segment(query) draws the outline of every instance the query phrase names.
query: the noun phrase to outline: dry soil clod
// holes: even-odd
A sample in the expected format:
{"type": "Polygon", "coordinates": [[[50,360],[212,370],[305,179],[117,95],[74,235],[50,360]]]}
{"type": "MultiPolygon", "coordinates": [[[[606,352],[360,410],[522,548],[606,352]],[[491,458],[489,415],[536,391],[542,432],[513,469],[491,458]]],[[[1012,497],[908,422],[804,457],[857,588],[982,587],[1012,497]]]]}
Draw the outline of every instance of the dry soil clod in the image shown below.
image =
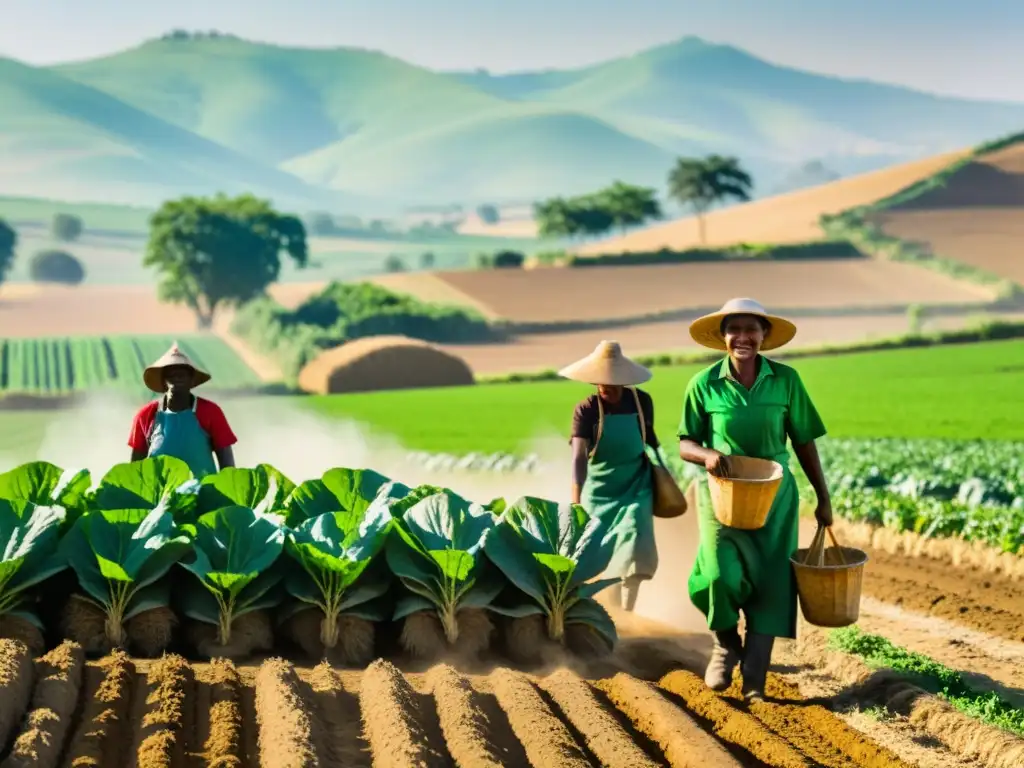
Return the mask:
{"type": "Polygon", "coordinates": [[[185,709],[188,697],[194,687],[192,669],[182,656],[166,655],[151,665],[148,675],[148,694],[145,701],[146,711],[142,721],[142,739],[137,751],[137,764],[142,768],[170,768],[182,765],[184,754],[185,709]]]}
{"type": "Polygon", "coordinates": [[[436,661],[451,655],[467,659],[474,659],[490,646],[494,626],[486,610],[471,608],[459,610],[457,614],[458,637],[452,645],[448,643],[440,620],[433,611],[424,611],[411,614],[403,621],[399,644],[414,658],[436,661]]]}
{"type": "Polygon", "coordinates": [[[292,664],[276,657],[263,663],[256,675],[256,712],[259,728],[260,761],[263,768],[313,768],[320,765],[313,741],[312,717],[300,693],[301,684],[292,664]]]}
{"type": "Polygon", "coordinates": [[[337,619],[337,643],[334,648],[326,649],[321,639],[322,623],[325,619],[320,609],[312,608],[295,614],[285,621],[281,629],[284,635],[299,647],[309,659],[317,661],[325,659],[335,665],[364,667],[374,658],[375,628],[373,622],[354,616],[342,615],[337,619]]]}
{"type": "Polygon", "coordinates": [[[87,671],[102,676],[94,692],[87,691],[81,720],[69,748],[64,764],[70,768],[78,768],[122,765],[124,743],[129,734],[127,719],[130,707],[130,693],[135,669],[128,656],[122,651],[115,652],[87,671]]]}
{"type": "Polygon", "coordinates": [[[271,651],[274,641],[272,624],[268,613],[264,611],[255,611],[238,616],[232,623],[229,643],[223,645],[218,642],[217,629],[214,625],[203,622],[189,621],[186,625],[186,635],[189,642],[201,656],[210,659],[217,658],[244,659],[259,651],[271,651]]]}
{"type": "Polygon", "coordinates": [[[535,768],[546,768],[557,765],[566,768],[580,768],[593,765],[566,727],[551,710],[532,683],[523,674],[500,667],[490,675],[495,696],[508,718],[515,735],[522,743],[531,765],[535,768]]]}
{"type": "Polygon", "coordinates": [[[660,687],[681,697],[692,712],[711,722],[716,736],[725,741],[739,746],[761,761],[776,768],[811,768],[813,763],[783,739],[773,733],[752,716],[736,709],[709,689],[699,677],[689,671],[678,670],[665,675],[659,682],[660,687]]]}
{"type": "Polygon", "coordinates": [[[475,694],[467,679],[447,665],[438,665],[427,672],[427,681],[435,700],[440,723],[447,746],[456,764],[462,768],[485,768],[489,766],[500,768],[508,763],[506,752],[491,741],[490,726],[487,716],[474,701],[475,694]]]}
{"type": "Polygon", "coordinates": [[[125,627],[130,649],[143,658],[156,658],[170,646],[178,621],[172,610],[166,607],[161,607],[145,611],[133,617],[127,621],[125,627]]]}
{"type": "Polygon", "coordinates": [[[667,762],[674,768],[694,768],[701,765],[710,768],[738,768],[741,763],[708,734],[685,712],[667,699],[653,686],[624,673],[619,673],[609,680],[603,681],[600,686],[614,705],[630,719],[636,729],[648,737],[660,747],[667,762]]]}
{"type": "Polygon", "coordinates": [[[0,638],[4,638],[19,641],[25,644],[33,658],[39,656],[45,652],[46,644],[43,632],[36,626],[30,622],[16,616],[4,614],[0,616],[0,638]]]}
{"type": "Polygon", "coordinates": [[[67,641],[36,661],[36,676],[38,680],[32,698],[31,710],[26,718],[24,728],[16,740],[7,759],[2,764],[2,768],[52,768],[57,765],[79,698],[85,655],[80,645],[67,641]]]}
{"type": "Polygon", "coordinates": [[[72,594],[62,608],[60,619],[60,630],[63,636],[79,644],[89,656],[104,654],[112,650],[112,646],[105,633],[105,619],[103,611],[83,596],[72,594]]]}
{"type": "Polygon", "coordinates": [[[28,706],[33,686],[34,671],[31,653],[27,645],[20,641],[8,639],[0,639],[0,749],[7,744],[12,731],[20,721],[28,706]]]}
{"type": "Polygon", "coordinates": [[[414,691],[399,670],[388,661],[379,658],[364,671],[360,692],[360,703],[365,735],[371,749],[374,765],[383,768],[404,768],[415,765],[425,768],[451,765],[448,756],[439,752],[431,746],[427,731],[422,722],[414,691]]]}

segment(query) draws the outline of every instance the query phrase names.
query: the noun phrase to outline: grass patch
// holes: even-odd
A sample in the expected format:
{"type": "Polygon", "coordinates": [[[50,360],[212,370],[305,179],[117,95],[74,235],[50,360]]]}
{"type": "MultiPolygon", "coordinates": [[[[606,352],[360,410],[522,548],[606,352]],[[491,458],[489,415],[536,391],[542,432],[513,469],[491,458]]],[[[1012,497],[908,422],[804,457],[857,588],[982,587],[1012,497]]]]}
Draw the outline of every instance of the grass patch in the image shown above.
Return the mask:
{"type": "MultiPolygon", "coordinates": [[[[832,259],[836,260],[865,258],[864,254],[852,243],[843,239],[831,239],[791,244],[754,244],[742,243],[722,248],[699,248],[677,251],[667,248],[651,252],[625,252],[593,255],[566,254],[561,260],[570,267],[582,268],[596,266],[649,265],[658,264],[702,263],[725,261],[779,261],[832,259]]],[[[546,254],[545,258],[556,260],[551,254],[546,254]]]]}
{"type": "Polygon", "coordinates": [[[939,663],[930,657],[897,646],[881,636],[864,633],[855,626],[831,632],[829,643],[830,647],[862,658],[870,667],[891,669],[908,675],[922,688],[941,697],[961,712],[982,722],[1002,729],[1024,737],[1024,710],[1015,707],[994,692],[979,691],[968,684],[960,673],[939,663]]]}

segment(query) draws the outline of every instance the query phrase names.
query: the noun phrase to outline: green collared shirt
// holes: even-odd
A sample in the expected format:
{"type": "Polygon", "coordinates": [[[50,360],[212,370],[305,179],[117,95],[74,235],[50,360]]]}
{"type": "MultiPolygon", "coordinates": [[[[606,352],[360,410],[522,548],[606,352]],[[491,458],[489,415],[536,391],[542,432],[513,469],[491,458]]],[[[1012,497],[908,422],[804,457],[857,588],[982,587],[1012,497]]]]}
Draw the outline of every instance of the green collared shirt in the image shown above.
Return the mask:
{"type": "Polygon", "coordinates": [[[795,446],[803,445],[826,435],[826,429],[796,370],[785,364],[759,356],[758,376],[749,390],[736,380],[727,357],[702,370],[691,379],[686,391],[682,416],[677,434],[680,439],[688,439],[728,455],[740,455],[778,460],[787,454],[787,436],[795,446]]]}

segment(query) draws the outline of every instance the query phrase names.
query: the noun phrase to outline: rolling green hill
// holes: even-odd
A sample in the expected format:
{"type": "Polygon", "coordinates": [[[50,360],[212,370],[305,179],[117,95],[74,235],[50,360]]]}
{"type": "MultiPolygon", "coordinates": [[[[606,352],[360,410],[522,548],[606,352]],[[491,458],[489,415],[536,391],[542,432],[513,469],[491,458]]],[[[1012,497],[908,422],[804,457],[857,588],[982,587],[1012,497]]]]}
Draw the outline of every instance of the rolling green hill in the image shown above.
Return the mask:
{"type": "Polygon", "coordinates": [[[843,174],[974,143],[1024,126],[1024,106],[937,97],[891,86],[837,79],[775,66],[739,50],[691,38],[584,69],[499,75],[434,72],[373,51],[287,48],[222,36],[155,40],[111,56],[44,69],[0,61],[0,152],[12,159],[0,166],[0,193],[28,195],[48,189],[92,191],[92,198],[138,202],[139,193],[215,185],[295,198],[327,196],[337,209],[374,199],[395,204],[527,200],[552,194],[581,192],[617,178],[662,187],[673,156],[714,151],[736,153],[753,170],[764,192],[808,159],[820,159],[843,174]]]}

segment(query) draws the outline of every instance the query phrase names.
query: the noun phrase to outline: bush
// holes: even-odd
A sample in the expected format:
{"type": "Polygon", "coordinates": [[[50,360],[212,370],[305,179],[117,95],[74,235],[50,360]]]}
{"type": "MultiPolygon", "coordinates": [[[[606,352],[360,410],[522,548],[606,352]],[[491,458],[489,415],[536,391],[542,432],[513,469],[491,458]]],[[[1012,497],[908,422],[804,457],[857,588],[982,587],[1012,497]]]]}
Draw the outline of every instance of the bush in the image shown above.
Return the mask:
{"type": "Polygon", "coordinates": [[[477,207],[477,213],[479,217],[484,223],[493,225],[499,222],[500,218],[500,214],[496,206],[489,204],[485,204],[477,207]]]}
{"type": "Polygon", "coordinates": [[[44,250],[36,253],[30,261],[30,277],[37,282],[47,282],[74,285],[80,284],[85,279],[85,271],[81,262],[67,252],[56,250],[44,250]]]}
{"type": "Polygon", "coordinates": [[[398,273],[406,271],[406,265],[403,259],[399,256],[395,254],[391,254],[384,260],[384,267],[387,272],[392,273],[398,273]]]}
{"type": "Polygon", "coordinates": [[[329,213],[321,212],[317,212],[310,215],[306,223],[306,227],[309,233],[316,236],[330,236],[336,233],[337,228],[336,223],[333,218],[329,213]]]}
{"type": "Polygon", "coordinates": [[[423,252],[420,257],[420,264],[422,269],[431,269],[435,266],[436,260],[435,255],[431,252],[423,252]]]}
{"type": "Polygon", "coordinates": [[[719,249],[700,248],[677,251],[665,248],[652,252],[628,252],[587,256],[569,255],[567,261],[570,266],[579,267],[622,265],[643,265],[710,262],[748,259],[753,260],[848,259],[866,257],[850,240],[836,239],[793,244],[750,244],[742,243],[719,249]]]}
{"type": "Polygon", "coordinates": [[[63,213],[58,213],[54,215],[51,225],[51,232],[54,238],[65,242],[69,242],[77,240],[83,232],[84,228],[82,219],[75,215],[63,213]]]}
{"type": "Polygon", "coordinates": [[[493,256],[492,261],[493,268],[521,268],[525,261],[525,257],[522,253],[514,251],[500,251],[493,256]]]}

